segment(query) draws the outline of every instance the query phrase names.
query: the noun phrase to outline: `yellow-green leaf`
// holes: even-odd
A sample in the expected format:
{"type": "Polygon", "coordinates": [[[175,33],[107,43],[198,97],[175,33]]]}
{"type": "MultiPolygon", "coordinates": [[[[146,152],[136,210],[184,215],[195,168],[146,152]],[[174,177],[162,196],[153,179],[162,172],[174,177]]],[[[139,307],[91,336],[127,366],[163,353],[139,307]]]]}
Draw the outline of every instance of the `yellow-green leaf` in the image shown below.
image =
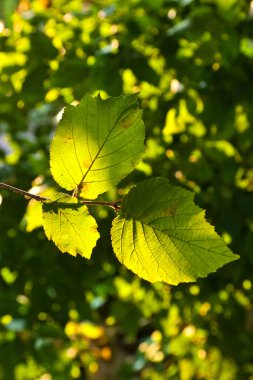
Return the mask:
{"type": "Polygon", "coordinates": [[[90,215],[86,206],[78,203],[77,199],[66,194],[57,193],[52,196],[52,201],[46,201],[43,205],[43,225],[47,238],[53,241],[62,252],[66,252],[74,256],[78,253],[86,258],[90,258],[92,251],[95,246],[99,236],[97,229],[97,224],[94,218],[90,215]]]}
{"type": "Polygon", "coordinates": [[[94,98],[86,93],[78,106],[67,106],[64,112],[63,117],[58,126],[50,148],[50,161],[52,174],[57,183],[62,187],[68,190],[76,189],[79,194],[88,199],[94,199],[100,194],[107,191],[132,171],[137,164],[144,149],[144,125],[141,117],[142,113],[138,108],[137,95],[122,96],[115,98],[111,97],[103,101],[100,96],[94,98]]]}
{"type": "Polygon", "coordinates": [[[238,258],[225,244],[223,240],[218,236],[213,227],[205,220],[204,211],[193,203],[194,194],[186,190],[170,185],[166,179],[160,178],[155,178],[141,182],[126,195],[122,203],[121,214],[114,220],[112,230],[112,245],[117,257],[121,263],[141,277],[151,282],[162,281],[175,285],[181,282],[189,282],[194,281],[199,277],[204,277],[215,271],[220,267],[238,258]]]}

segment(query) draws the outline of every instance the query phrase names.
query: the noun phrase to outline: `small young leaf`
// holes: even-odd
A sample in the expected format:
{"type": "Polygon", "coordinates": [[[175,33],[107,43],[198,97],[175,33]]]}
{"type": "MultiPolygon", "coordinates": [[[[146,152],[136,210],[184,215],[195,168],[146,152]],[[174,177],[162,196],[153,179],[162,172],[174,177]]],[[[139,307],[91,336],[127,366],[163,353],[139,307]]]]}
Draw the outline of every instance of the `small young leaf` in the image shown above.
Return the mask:
{"type": "Polygon", "coordinates": [[[97,231],[97,224],[94,218],[90,215],[86,206],[78,204],[77,199],[66,194],[57,193],[52,196],[52,201],[48,201],[43,204],[43,225],[47,238],[53,241],[62,252],[67,252],[72,255],[76,256],[77,252],[85,258],[90,258],[93,248],[94,248],[99,237],[99,233],[97,231]]]}
{"type": "Polygon", "coordinates": [[[77,187],[79,194],[88,199],[94,199],[100,194],[108,190],[132,171],[137,164],[144,149],[144,125],[141,118],[142,112],[138,108],[136,99],[138,95],[123,96],[102,100],[99,95],[96,99],[86,93],[78,106],[67,106],[52,142],[50,150],[50,161],[52,174],[57,183],[62,187],[68,190],[73,190],[77,187]]]}
{"type": "Polygon", "coordinates": [[[112,245],[117,257],[121,263],[141,277],[151,282],[162,281],[175,285],[181,282],[189,282],[194,281],[199,277],[204,277],[225,264],[237,259],[239,257],[233,254],[223,241],[216,233],[213,227],[204,218],[204,211],[193,203],[194,194],[186,190],[170,185],[166,179],[160,178],[155,178],[141,182],[128,193],[123,200],[121,208],[121,214],[114,220],[112,230],[112,245]]]}

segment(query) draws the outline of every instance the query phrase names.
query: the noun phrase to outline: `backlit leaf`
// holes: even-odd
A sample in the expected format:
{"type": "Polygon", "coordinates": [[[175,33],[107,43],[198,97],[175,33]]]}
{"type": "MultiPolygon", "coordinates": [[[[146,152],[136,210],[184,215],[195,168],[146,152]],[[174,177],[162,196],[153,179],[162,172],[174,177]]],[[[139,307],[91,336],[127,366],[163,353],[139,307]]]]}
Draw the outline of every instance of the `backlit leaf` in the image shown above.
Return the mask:
{"type": "Polygon", "coordinates": [[[51,197],[52,201],[48,201],[43,204],[43,225],[47,238],[53,241],[62,252],[67,252],[72,255],[76,256],[77,252],[85,258],[90,258],[93,248],[94,248],[99,237],[99,233],[97,231],[97,224],[94,218],[90,215],[86,206],[78,203],[77,199],[68,195],[60,193],[56,193],[51,197]]]}
{"type": "Polygon", "coordinates": [[[204,219],[204,212],[193,203],[194,194],[186,190],[170,185],[166,179],[156,178],[142,181],[126,195],[122,203],[121,214],[114,220],[112,230],[112,244],[117,257],[121,263],[141,277],[151,282],[162,281],[175,285],[181,282],[189,282],[194,281],[199,277],[204,277],[210,273],[215,271],[220,267],[238,258],[238,256],[233,254],[223,241],[216,233],[213,227],[204,219]]]}
{"type": "Polygon", "coordinates": [[[50,154],[51,171],[54,178],[60,186],[68,190],[77,189],[82,196],[89,199],[94,199],[100,194],[108,190],[133,170],[140,158],[144,148],[144,126],[141,117],[142,113],[139,109],[136,101],[137,95],[123,96],[102,100],[100,96],[94,98],[86,93],[78,106],[67,106],[51,145],[50,154]]]}

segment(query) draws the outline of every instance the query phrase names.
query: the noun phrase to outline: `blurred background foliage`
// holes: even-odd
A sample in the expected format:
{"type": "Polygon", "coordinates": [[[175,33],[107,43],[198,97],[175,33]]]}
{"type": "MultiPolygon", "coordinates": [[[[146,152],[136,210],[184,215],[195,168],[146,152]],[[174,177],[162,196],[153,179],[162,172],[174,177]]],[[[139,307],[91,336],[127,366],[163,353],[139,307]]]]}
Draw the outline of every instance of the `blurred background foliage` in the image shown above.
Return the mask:
{"type": "Polygon", "coordinates": [[[139,279],[119,264],[112,252],[109,235],[112,211],[99,207],[93,209],[100,221],[100,239],[90,261],[60,253],[45,237],[41,227],[39,211],[31,201],[26,215],[27,201],[16,195],[1,190],[0,204],[0,380],[61,380],[65,379],[110,380],[138,379],[153,380],[179,379],[240,380],[253,380],[253,294],[252,290],[253,238],[253,1],[242,0],[100,0],[0,0],[0,181],[25,189],[50,194],[52,185],[49,168],[49,144],[64,106],[81,98],[85,92],[113,96],[138,92],[147,132],[145,157],[136,170],[103,199],[114,199],[122,196],[128,188],[138,181],[151,176],[162,176],[195,192],[197,203],[207,210],[207,217],[240,259],[197,283],[172,287],[158,283],[153,285],[139,279]]]}

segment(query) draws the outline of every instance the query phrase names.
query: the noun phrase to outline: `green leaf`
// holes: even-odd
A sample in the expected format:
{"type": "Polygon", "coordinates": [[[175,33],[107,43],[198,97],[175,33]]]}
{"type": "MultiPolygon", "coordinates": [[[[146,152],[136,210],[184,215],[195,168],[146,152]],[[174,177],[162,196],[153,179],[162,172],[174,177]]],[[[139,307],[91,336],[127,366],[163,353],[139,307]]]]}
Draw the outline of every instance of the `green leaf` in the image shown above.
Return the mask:
{"type": "Polygon", "coordinates": [[[57,193],[52,196],[52,202],[46,201],[43,205],[43,225],[47,238],[53,241],[62,252],[67,252],[72,255],[76,256],[77,252],[85,258],[90,258],[93,248],[94,248],[99,237],[99,233],[97,231],[97,224],[94,218],[90,215],[86,206],[78,203],[77,199],[68,195],[60,193],[57,193]]]}
{"type": "Polygon", "coordinates": [[[52,142],[50,152],[51,171],[54,178],[59,185],[68,190],[77,189],[82,196],[89,199],[94,199],[115,185],[135,168],[144,149],[144,125],[141,118],[142,111],[138,109],[136,94],[103,100],[99,96],[94,98],[86,93],[78,106],[67,106],[52,142]]]}
{"type": "Polygon", "coordinates": [[[210,273],[215,271],[220,267],[238,258],[238,256],[233,254],[223,241],[216,233],[213,227],[204,219],[206,213],[193,203],[194,194],[186,190],[170,185],[166,179],[160,178],[155,178],[141,182],[126,195],[122,203],[121,214],[114,220],[112,230],[112,245],[117,257],[121,263],[141,277],[151,282],[162,281],[175,285],[181,282],[189,282],[194,281],[199,277],[204,277],[210,273]]]}

